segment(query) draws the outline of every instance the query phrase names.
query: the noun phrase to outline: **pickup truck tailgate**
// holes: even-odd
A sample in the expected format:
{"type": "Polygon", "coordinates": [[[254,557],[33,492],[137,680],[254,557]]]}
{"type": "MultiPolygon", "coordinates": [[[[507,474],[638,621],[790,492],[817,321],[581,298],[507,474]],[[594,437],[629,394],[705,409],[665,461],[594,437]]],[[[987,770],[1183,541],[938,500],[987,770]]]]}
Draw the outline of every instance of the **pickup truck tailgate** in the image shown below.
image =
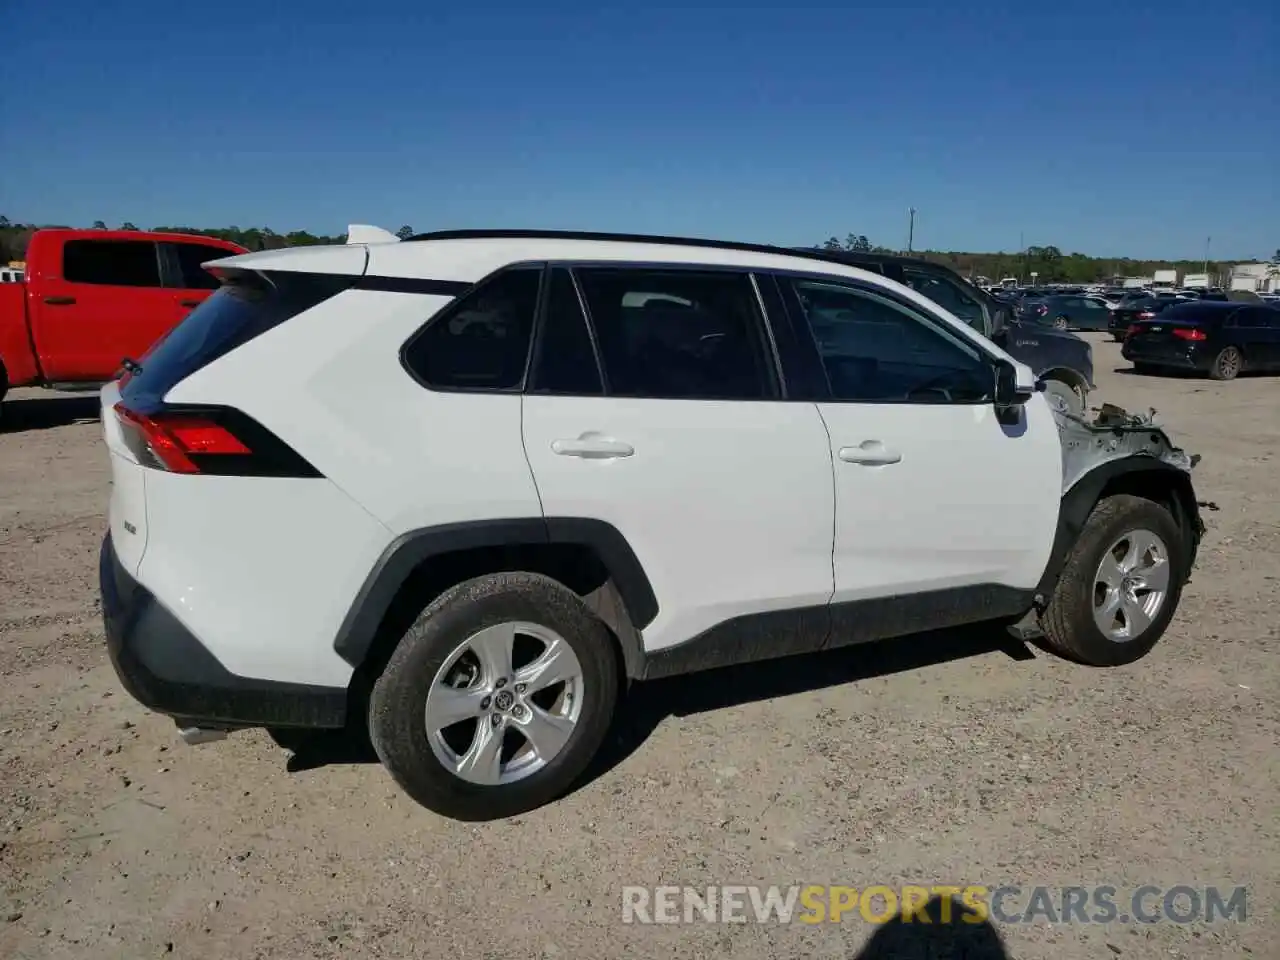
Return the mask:
{"type": "Polygon", "coordinates": [[[112,382],[101,389],[101,417],[106,445],[110,456],[112,486],[108,511],[109,526],[115,551],[121,563],[130,574],[136,576],[146,548],[148,533],[146,507],[146,469],[139,464],[125,442],[118,417],[113,408],[120,398],[118,385],[112,382]]]}

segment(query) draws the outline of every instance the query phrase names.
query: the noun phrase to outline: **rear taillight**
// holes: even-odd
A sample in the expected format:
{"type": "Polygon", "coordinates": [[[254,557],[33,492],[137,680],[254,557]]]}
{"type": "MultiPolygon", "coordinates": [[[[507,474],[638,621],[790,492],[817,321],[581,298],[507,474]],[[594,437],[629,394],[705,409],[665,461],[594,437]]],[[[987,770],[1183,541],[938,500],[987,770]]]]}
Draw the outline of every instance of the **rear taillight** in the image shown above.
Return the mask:
{"type": "Polygon", "coordinates": [[[1203,341],[1207,339],[1207,335],[1203,330],[1196,328],[1175,328],[1172,332],[1175,337],[1189,341],[1203,341]]]}
{"type": "Polygon", "coordinates": [[[120,401],[114,408],[126,444],[142,466],[180,474],[310,477],[319,476],[315,468],[259,424],[236,411],[220,408],[199,411],[179,410],[145,414],[132,410],[120,401]]]}
{"type": "Polygon", "coordinates": [[[1041,305],[1036,308],[1037,315],[1042,316],[1047,314],[1048,310],[1047,306],[1041,305]]]}
{"type": "Polygon", "coordinates": [[[1126,335],[1132,335],[1137,333],[1142,329],[1138,324],[1132,324],[1127,328],[1126,335]]]}
{"type": "Polygon", "coordinates": [[[1143,311],[1139,312],[1137,316],[1141,319],[1152,319],[1157,315],[1151,311],[1143,311]]]}

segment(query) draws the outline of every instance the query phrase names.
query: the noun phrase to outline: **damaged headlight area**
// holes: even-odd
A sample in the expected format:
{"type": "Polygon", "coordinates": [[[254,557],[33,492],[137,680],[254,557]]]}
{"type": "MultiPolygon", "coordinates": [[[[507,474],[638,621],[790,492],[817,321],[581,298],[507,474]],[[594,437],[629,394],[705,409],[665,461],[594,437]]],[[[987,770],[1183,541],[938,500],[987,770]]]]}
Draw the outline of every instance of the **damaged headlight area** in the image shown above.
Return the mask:
{"type": "Polygon", "coordinates": [[[1062,445],[1063,493],[1070,491],[1079,479],[1105,463],[1132,457],[1152,457],[1189,474],[1201,458],[1176,446],[1155,420],[1156,411],[1151,410],[1145,415],[1132,414],[1117,405],[1103,403],[1091,420],[1077,417],[1061,409],[1054,410],[1062,445]]]}

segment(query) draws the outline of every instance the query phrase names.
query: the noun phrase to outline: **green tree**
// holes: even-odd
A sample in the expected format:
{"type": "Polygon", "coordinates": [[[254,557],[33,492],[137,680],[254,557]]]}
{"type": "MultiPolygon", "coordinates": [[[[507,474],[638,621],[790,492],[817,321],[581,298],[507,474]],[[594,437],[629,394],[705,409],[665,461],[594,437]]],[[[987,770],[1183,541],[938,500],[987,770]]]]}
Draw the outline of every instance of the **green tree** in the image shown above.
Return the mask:
{"type": "Polygon", "coordinates": [[[415,232],[411,226],[407,225],[402,225],[396,233],[396,236],[401,240],[405,240],[414,235],[415,232]]]}
{"type": "Polygon", "coordinates": [[[843,249],[843,246],[837,237],[832,236],[821,244],[821,249],[826,250],[839,250],[843,249]]]}
{"type": "Polygon", "coordinates": [[[859,235],[849,234],[846,239],[845,248],[850,251],[865,252],[870,252],[873,248],[871,243],[865,235],[859,235]]]}
{"type": "Polygon", "coordinates": [[[138,230],[136,225],[129,221],[125,221],[119,229],[129,231],[134,231],[138,230]]]}
{"type": "Polygon", "coordinates": [[[92,228],[98,230],[106,230],[107,228],[105,222],[100,220],[97,220],[93,222],[92,228]]]}

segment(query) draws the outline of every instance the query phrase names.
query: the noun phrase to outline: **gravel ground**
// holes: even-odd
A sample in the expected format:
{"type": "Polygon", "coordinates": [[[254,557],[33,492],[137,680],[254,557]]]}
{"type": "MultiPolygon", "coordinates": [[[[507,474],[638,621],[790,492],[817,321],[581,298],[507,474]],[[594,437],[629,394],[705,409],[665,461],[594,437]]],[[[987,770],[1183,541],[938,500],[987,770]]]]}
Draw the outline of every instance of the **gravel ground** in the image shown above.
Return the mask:
{"type": "MultiPolygon", "coordinates": [[[[256,731],[196,749],[180,745],[171,722],[148,713],[121,691],[103,650],[95,577],[109,474],[92,399],[19,391],[6,405],[0,452],[0,957],[328,957],[340,954],[477,957],[845,957],[886,955],[866,948],[877,928],[855,917],[837,925],[623,925],[622,884],[896,884],[1248,886],[1248,920],[1217,924],[995,925],[1012,958],[1280,958],[1280,708],[1280,603],[1280,380],[1251,377],[1232,383],[1130,376],[1114,344],[1094,338],[1101,398],[1160,413],[1182,446],[1205,457],[1195,473],[1200,497],[1217,503],[1194,581],[1166,639],[1140,664],[1108,671],[1079,667],[993,637],[914,639],[640,687],[598,773],[565,800],[520,819],[478,826],[445,821],[411,804],[369,757],[328,747],[293,757],[256,731]]],[[[923,958],[921,931],[888,929],[923,958]]]]}

